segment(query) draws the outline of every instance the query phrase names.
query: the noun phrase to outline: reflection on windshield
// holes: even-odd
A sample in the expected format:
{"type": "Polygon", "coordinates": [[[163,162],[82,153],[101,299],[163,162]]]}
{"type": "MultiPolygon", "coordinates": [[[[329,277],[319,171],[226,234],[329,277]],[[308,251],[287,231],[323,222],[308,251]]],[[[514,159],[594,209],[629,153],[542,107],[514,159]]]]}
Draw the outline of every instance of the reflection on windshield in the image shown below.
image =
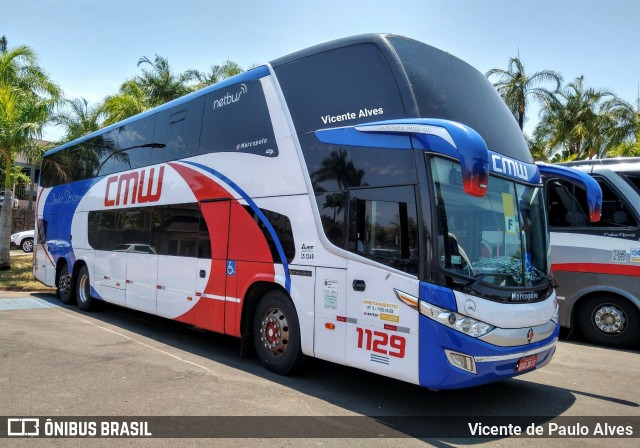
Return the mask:
{"type": "Polygon", "coordinates": [[[432,158],[431,163],[436,199],[438,226],[438,248],[441,267],[449,271],[476,279],[485,283],[506,287],[537,286],[546,280],[549,265],[548,252],[548,240],[543,203],[540,189],[521,185],[504,179],[492,177],[489,182],[488,192],[484,198],[473,197],[463,192],[460,164],[440,158],[432,158]]]}

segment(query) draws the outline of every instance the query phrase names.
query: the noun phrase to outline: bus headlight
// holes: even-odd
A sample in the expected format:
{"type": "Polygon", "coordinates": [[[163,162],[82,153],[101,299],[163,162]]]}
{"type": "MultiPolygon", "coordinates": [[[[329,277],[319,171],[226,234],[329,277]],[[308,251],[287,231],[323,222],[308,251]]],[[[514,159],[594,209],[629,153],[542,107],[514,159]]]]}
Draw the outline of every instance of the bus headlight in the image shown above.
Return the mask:
{"type": "Polygon", "coordinates": [[[496,328],[492,325],[452,311],[444,308],[439,307],[427,302],[420,301],[420,313],[425,316],[446,326],[469,336],[476,338],[483,336],[496,328]]]}

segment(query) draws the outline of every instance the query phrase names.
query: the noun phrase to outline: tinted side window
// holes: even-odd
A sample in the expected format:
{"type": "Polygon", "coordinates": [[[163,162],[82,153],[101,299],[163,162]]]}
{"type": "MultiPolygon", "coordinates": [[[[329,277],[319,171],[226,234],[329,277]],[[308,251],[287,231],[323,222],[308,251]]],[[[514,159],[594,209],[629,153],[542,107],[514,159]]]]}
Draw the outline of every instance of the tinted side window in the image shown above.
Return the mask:
{"type": "Polygon", "coordinates": [[[159,255],[166,255],[192,257],[196,257],[198,252],[198,244],[200,213],[198,204],[181,204],[154,208],[153,225],[151,240],[151,244],[159,255]]]}
{"type": "Polygon", "coordinates": [[[547,182],[547,198],[549,221],[550,227],[590,227],[591,225],[587,211],[588,209],[586,198],[586,193],[584,189],[568,181],[556,179],[553,179],[547,182]]]}
{"type": "Polygon", "coordinates": [[[114,158],[114,172],[128,170],[148,166],[150,158],[151,146],[153,139],[156,116],[154,115],[123,126],[119,128],[118,139],[118,152],[125,155],[122,159],[114,158]]]}
{"type": "Polygon", "coordinates": [[[396,50],[409,79],[420,113],[421,117],[446,119],[462,123],[471,127],[482,136],[490,149],[517,159],[533,163],[532,157],[515,119],[496,90],[482,73],[461,60],[433,47],[408,39],[390,36],[389,40],[396,50]]]}
{"type": "Polygon", "coordinates": [[[418,270],[418,239],[417,214],[413,189],[409,187],[394,189],[397,200],[393,200],[389,191],[371,189],[353,191],[349,207],[349,229],[348,250],[409,273],[417,274],[418,270]]]}
{"type": "Polygon", "coordinates": [[[211,258],[211,251],[208,230],[205,221],[201,215],[199,205],[194,203],[163,206],[130,208],[89,212],[88,221],[88,229],[89,243],[95,250],[116,251],[190,257],[211,258]]]}
{"type": "MultiPolygon", "coordinates": [[[[292,261],[295,256],[295,246],[291,224],[289,218],[286,216],[270,210],[260,209],[271,225],[274,230],[277,237],[281,244],[284,253],[288,263],[292,261]]],[[[262,232],[269,247],[274,263],[281,263],[281,259],[275,242],[271,234],[265,225],[254,212],[252,208],[248,206],[244,206],[245,210],[251,215],[256,222],[262,232]]]]}
{"type": "Polygon", "coordinates": [[[316,199],[324,232],[328,239],[335,245],[342,248],[347,248],[347,231],[348,193],[346,192],[326,193],[316,193],[316,199]]]}
{"type": "Polygon", "coordinates": [[[148,246],[150,244],[152,227],[152,213],[150,208],[131,208],[122,210],[122,214],[119,228],[123,231],[123,235],[124,243],[131,246],[134,245],[144,245],[148,246]]]}
{"type": "Polygon", "coordinates": [[[90,246],[97,250],[115,250],[116,247],[124,243],[123,217],[123,210],[107,210],[103,211],[93,211],[89,212],[88,221],[88,239],[90,246]]]}
{"type": "Polygon", "coordinates": [[[337,49],[307,57],[274,69],[277,75],[298,133],[303,133],[320,129],[349,125],[373,121],[405,117],[405,112],[396,83],[386,59],[374,44],[362,44],[337,49]]]}
{"type": "Polygon", "coordinates": [[[71,181],[76,181],[94,177],[96,174],[100,162],[95,152],[91,141],[86,141],[66,150],[70,152],[70,157],[69,164],[67,168],[69,170],[71,181]]]}
{"type": "Polygon", "coordinates": [[[92,145],[98,156],[100,161],[97,171],[97,175],[101,176],[114,173],[115,166],[115,159],[122,159],[127,155],[118,152],[117,140],[118,138],[118,130],[116,129],[95,137],[91,141],[92,145]]]}
{"type": "Polygon", "coordinates": [[[65,155],[64,150],[53,154],[43,159],[40,183],[42,187],[50,187],[68,182],[70,182],[70,178],[65,163],[65,155]]]}
{"type": "Polygon", "coordinates": [[[150,164],[156,164],[172,160],[189,157],[198,154],[198,150],[202,121],[204,102],[204,97],[199,97],[185,104],[157,113],[154,137],[154,148],[151,149],[150,164]]]}
{"type": "Polygon", "coordinates": [[[631,186],[635,188],[639,195],[640,193],[640,172],[625,172],[623,173],[619,173],[631,186]]]}
{"type": "Polygon", "coordinates": [[[554,179],[547,182],[547,190],[549,213],[549,224],[553,227],[583,227],[600,228],[623,227],[637,227],[637,222],[631,210],[616,190],[613,189],[605,179],[598,176],[593,176],[602,189],[603,199],[601,218],[599,222],[591,223],[587,212],[588,208],[585,189],[566,181],[554,179]]]}
{"type": "Polygon", "coordinates": [[[242,152],[271,157],[278,156],[278,150],[264,93],[260,81],[248,81],[215,91],[206,95],[199,147],[199,154],[214,152],[242,152]]]}
{"type": "Polygon", "coordinates": [[[300,139],[307,166],[315,192],[344,191],[350,188],[368,186],[387,186],[412,184],[416,182],[417,176],[412,151],[380,148],[338,146],[320,143],[313,134],[306,134],[300,139]]]}
{"type": "Polygon", "coordinates": [[[595,175],[594,177],[602,189],[603,199],[601,219],[598,223],[594,223],[594,227],[636,227],[637,223],[630,208],[626,204],[620,194],[603,178],[595,175]]]}

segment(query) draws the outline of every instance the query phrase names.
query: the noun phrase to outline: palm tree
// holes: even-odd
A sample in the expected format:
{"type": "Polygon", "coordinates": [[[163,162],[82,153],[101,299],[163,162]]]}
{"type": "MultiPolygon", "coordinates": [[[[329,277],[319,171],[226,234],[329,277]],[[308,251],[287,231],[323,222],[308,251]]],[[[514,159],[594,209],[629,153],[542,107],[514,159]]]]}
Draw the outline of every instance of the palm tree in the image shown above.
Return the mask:
{"type": "MultiPolygon", "coordinates": [[[[50,119],[54,107],[61,96],[61,90],[37,64],[36,56],[33,50],[26,46],[19,46],[11,50],[6,47],[6,38],[2,37],[0,60],[0,155],[4,161],[5,171],[4,187],[6,204],[11,204],[12,197],[11,184],[12,186],[11,169],[19,152],[32,145],[33,141],[41,136],[44,124],[50,119]]],[[[11,269],[9,250],[11,227],[11,207],[3,206],[0,212],[0,269],[11,269]]]]}
{"type": "Polygon", "coordinates": [[[357,187],[362,186],[362,182],[365,172],[361,169],[356,169],[352,160],[350,160],[348,152],[341,148],[339,151],[332,151],[329,157],[324,159],[317,170],[311,173],[311,179],[314,185],[330,180],[336,180],[339,191],[344,191],[351,187],[357,187]]]}
{"type": "Polygon", "coordinates": [[[523,129],[529,97],[546,104],[559,89],[562,81],[561,75],[554,71],[548,70],[538,71],[531,75],[527,74],[523,64],[519,57],[509,58],[507,70],[499,69],[491,69],[486,74],[487,77],[497,76],[498,80],[494,83],[494,86],[502,97],[516,119],[521,130],[523,129]],[[542,87],[546,84],[550,84],[554,86],[552,91],[542,87]]]}
{"type": "Polygon", "coordinates": [[[198,80],[195,89],[200,89],[219,82],[243,72],[242,66],[230,60],[227,60],[222,66],[216,65],[211,66],[209,72],[205,73],[197,70],[189,70],[185,73],[192,79],[198,80]]]}
{"type": "Polygon", "coordinates": [[[83,98],[78,98],[71,100],[65,100],[64,104],[66,108],[52,117],[53,123],[64,128],[65,132],[63,139],[66,141],[70,141],[90,133],[96,131],[102,127],[106,114],[103,105],[90,106],[87,100],[83,98]]]}
{"type": "Polygon", "coordinates": [[[621,133],[625,135],[621,144],[613,146],[607,150],[606,155],[608,157],[635,157],[640,156],[640,93],[636,102],[636,107],[634,111],[631,107],[626,109],[627,116],[622,120],[621,133]]]}
{"type": "Polygon", "coordinates": [[[110,125],[142,112],[152,107],[150,100],[146,95],[141,86],[134,80],[129,80],[121,85],[119,93],[115,95],[106,97],[100,110],[106,115],[103,125],[110,125]]]}
{"type": "Polygon", "coordinates": [[[139,59],[138,63],[138,67],[143,66],[142,73],[134,79],[144,92],[152,106],[157,106],[182,96],[192,91],[188,83],[192,80],[192,75],[188,72],[181,74],[174,74],[167,59],[156,54],[153,62],[146,56],[139,59]],[[148,65],[150,69],[145,68],[148,65]]]}
{"type": "Polygon", "coordinates": [[[632,127],[631,121],[634,113],[632,106],[608,91],[586,87],[583,75],[561,90],[553,101],[549,102],[542,114],[541,120],[535,134],[547,142],[547,149],[549,153],[556,151],[556,159],[569,160],[589,158],[596,156],[603,157],[608,149],[621,143],[628,137],[632,127]]]}

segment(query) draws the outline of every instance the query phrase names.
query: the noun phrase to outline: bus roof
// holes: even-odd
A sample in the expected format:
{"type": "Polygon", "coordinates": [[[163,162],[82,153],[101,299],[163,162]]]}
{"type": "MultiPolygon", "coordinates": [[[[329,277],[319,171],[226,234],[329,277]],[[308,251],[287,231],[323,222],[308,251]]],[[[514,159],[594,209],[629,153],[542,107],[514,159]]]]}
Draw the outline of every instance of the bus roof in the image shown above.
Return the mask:
{"type": "Polygon", "coordinates": [[[593,173],[603,169],[611,170],[615,172],[636,171],[640,170],[640,157],[621,157],[617,158],[595,159],[561,163],[557,164],[580,169],[590,169],[593,173]]]}

